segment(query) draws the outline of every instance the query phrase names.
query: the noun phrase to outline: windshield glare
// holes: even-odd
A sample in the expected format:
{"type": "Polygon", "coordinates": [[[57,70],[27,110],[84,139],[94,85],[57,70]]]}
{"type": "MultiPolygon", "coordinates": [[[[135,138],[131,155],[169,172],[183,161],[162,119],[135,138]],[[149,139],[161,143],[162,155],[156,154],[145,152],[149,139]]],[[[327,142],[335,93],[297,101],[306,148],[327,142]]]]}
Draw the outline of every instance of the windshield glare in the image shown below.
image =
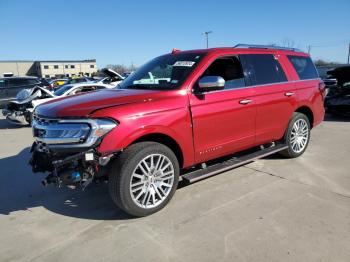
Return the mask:
{"type": "Polygon", "coordinates": [[[190,53],[188,54],[170,54],[158,57],[152,60],[141,67],[127,78],[120,84],[120,88],[125,89],[158,89],[163,90],[175,89],[179,87],[186,78],[193,70],[197,65],[201,59],[205,55],[202,53],[190,53]]]}

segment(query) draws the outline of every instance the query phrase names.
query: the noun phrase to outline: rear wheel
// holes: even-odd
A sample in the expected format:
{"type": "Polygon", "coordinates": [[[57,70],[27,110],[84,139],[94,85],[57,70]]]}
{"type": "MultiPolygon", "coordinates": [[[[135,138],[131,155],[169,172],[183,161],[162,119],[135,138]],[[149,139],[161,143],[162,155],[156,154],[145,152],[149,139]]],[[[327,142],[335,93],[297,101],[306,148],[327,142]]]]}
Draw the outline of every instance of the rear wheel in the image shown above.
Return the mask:
{"type": "Polygon", "coordinates": [[[175,154],[167,146],[153,142],[142,142],[133,145],[128,148],[116,159],[111,168],[109,183],[109,191],[113,200],[119,208],[134,216],[146,216],[158,211],[164,207],[171,199],[177,187],[179,174],[179,165],[175,154]]]}
{"type": "Polygon", "coordinates": [[[310,138],[310,123],[308,118],[303,114],[296,111],[290,121],[284,137],[284,143],[289,147],[279,153],[286,157],[290,158],[294,158],[302,155],[305,151],[308,145],[310,138]]]}

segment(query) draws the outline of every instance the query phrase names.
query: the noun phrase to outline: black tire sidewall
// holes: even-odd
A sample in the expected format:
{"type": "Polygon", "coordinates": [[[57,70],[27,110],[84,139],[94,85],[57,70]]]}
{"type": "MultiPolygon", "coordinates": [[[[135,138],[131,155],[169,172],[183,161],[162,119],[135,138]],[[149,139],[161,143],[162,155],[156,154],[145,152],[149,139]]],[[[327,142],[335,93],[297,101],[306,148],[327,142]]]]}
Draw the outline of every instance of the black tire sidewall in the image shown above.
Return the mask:
{"type": "Polygon", "coordinates": [[[291,158],[295,158],[303,154],[307,148],[310,140],[311,131],[310,133],[311,128],[309,119],[303,114],[301,113],[295,112],[297,113],[294,113],[292,118],[290,121],[286,132],[284,142],[285,140],[286,145],[288,145],[288,149],[284,152],[281,153],[285,153],[282,155],[284,155],[291,158]],[[308,138],[306,144],[304,148],[301,152],[295,153],[297,152],[293,151],[291,143],[291,132],[294,124],[298,119],[302,119],[306,121],[308,128],[308,138]]]}
{"type": "Polygon", "coordinates": [[[140,217],[149,215],[162,209],[171,199],[177,188],[180,170],[177,158],[171,149],[162,144],[153,142],[141,142],[143,143],[136,144],[132,146],[125,152],[122,154],[126,154],[126,157],[120,156],[112,167],[111,176],[117,176],[116,179],[111,179],[110,183],[116,183],[117,190],[112,193],[110,189],[111,194],[117,193],[117,196],[112,197],[120,208],[131,215],[140,217]],[[136,167],[142,159],[151,154],[157,154],[157,153],[165,155],[172,162],[174,169],[174,181],[172,189],[165,200],[159,205],[153,208],[145,209],[136,205],[132,199],[130,189],[130,183],[133,172],[136,167]],[[119,170],[119,172],[115,171],[119,170]]]}

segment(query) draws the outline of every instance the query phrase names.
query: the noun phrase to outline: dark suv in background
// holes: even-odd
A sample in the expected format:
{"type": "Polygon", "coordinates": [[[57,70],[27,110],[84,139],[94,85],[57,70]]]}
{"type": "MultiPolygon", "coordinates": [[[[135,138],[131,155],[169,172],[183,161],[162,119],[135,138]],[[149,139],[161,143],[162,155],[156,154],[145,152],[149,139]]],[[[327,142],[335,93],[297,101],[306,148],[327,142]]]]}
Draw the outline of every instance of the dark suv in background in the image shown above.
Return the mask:
{"type": "Polygon", "coordinates": [[[0,108],[4,107],[8,102],[15,98],[18,92],[23,89],[28,89],[38,85],[42,85],[42,82],[36,77],[7,77],[5,78],[0,78],[0,108]]]}

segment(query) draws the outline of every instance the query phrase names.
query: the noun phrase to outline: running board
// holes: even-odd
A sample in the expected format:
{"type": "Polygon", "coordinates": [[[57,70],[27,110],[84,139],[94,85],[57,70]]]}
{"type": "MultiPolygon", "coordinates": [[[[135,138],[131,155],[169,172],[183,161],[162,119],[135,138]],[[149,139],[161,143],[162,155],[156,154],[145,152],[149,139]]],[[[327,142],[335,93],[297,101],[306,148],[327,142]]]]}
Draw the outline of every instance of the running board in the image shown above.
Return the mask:
{"type": "Polygon", "coordinates": [[[189,183],[197,182],[198,181],[218,174],[229,170],[243,165],[254,161],[254,160],[268,156],[288,148],[288,146],[283,144],[278,145],[274,146],[268,148],[259,150],[255,152],[238,157],[234,157],[230,159],[220,163],[209,166],[205,168],[190,172],[182,175],[182,179],[189,183]]]}

